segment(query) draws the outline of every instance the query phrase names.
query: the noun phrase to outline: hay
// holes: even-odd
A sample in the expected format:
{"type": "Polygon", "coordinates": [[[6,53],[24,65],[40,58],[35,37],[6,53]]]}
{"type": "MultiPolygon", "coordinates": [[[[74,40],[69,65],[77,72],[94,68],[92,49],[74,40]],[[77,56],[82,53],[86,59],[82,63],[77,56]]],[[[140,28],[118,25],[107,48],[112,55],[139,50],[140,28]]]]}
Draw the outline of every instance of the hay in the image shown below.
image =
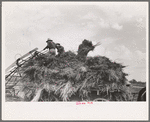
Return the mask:
{"type": "MultiPolygon", "coordinates": [[[[107,57],[101,56],[91,57],[87,57],[88,52],[94,49],[95,48],[91,42],[87,40],[84,40],[82,44],[79,46],[80,48],[77,55],[71,51],[65,52],[59,56],[53,56],[49,57],[45,55],[39,55],[33,59],[28,62],[27,61],[21,70],[23,72],[23,76],[22,81],[27,82],[31,82],[37,85],[33,85],[36,90],[37,86],[38,88],[42,88],[46,89],[47,92],[49,92],[64,101],[68,101],[71,96],[75,94],[82,98],[87,99],[88,99],[92,88],[99,89],[102,97],[106,96],[110,96],[109,92],[115,89],[122,89],[122,88],[125,84],[126,78],[126,74],[121,70],[126,66],[122,66],[122,65],[115,62],[111,62],[107,57]],[[43,85],[41,87],[41,83],[42,84],[47,85],[43,87],[43,85]]],[[[115,100],[128,100],[127,94],[128,96],[128,94],[124,89],[121,95],[120,94],[116,96],[115,95],[115,100]]],[[[114,95],[113,98],[114,100],[114,95]]]]}

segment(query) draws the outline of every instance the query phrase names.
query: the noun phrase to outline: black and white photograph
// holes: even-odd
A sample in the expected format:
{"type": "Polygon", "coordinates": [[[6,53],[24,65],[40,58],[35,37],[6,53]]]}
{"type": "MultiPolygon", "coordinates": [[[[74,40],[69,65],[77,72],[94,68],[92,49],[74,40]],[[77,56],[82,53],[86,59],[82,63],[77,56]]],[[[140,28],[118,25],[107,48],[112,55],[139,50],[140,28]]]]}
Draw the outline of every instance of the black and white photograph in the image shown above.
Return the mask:
{"type": "MultiPolygon", "coordinates": [[[[37,106],[43,104],[56,104],[60,105],[74,104],[74,106],[81,107],[91,106],[103,104],[107,106],[113,106],[112,103],[117,104],[138,104],[140,103],[146,105],[143,107],[144,115],[147,111],[148,105],[149,94],[148,85],[148,24],[148,2],[30,2],[17,2],[2,2],[2,38],[3,78],[2,89],[3,103],[8,104],[24,105],[33,104],[37,106]]],[[[148,118],[147,115],[142,117],[148,118]]]]}

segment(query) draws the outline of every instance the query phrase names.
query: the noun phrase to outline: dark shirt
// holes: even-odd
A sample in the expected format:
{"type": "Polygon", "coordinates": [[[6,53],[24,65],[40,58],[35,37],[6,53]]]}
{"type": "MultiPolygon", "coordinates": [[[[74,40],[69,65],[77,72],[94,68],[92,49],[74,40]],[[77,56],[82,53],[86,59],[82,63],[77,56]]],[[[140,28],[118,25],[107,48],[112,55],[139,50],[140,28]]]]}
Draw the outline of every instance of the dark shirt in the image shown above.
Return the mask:
{"type": "Polygon", "coordinates": [[[58,53],[63,53],[64,51],[64,47],[62,46],[56,46],[58,53]]]}
{"type": "Polygon", "coordinates": [[[53,41],[49,41],[48,40],[47,45],[44,49],[44,50],[48,48],[50,50],[51,49],[55,49],[56,47],[54,42],[53,41]]]}

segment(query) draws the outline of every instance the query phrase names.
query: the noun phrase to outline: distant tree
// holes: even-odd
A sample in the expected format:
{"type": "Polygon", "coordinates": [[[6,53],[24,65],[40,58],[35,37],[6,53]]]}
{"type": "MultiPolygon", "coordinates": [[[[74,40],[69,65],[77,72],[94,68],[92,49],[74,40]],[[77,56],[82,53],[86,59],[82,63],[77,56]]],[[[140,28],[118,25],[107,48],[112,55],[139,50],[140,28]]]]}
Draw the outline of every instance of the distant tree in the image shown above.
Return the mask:
{"type": "Polygon", "coordinates": [[[136,83],[138,82],[134,79],[133,79],[128,82],[132,83],[136,83]]]}

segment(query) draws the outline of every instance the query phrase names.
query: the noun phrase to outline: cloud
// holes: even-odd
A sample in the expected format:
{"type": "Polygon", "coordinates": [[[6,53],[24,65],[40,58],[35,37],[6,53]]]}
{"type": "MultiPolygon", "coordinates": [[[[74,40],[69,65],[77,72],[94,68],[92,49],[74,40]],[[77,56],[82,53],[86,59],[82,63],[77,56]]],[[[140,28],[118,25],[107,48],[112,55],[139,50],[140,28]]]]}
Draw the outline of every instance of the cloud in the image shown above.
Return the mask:
{"type": "Polygon", "coordinates": [[[125,59],[131,60],[132,57],[132,53],[126,46],[122,45],[114,48],[116,49],[114,50],[118,51],[119,55],[120,53],[120,58],[125,59]]]}
{"type": "Polygon", "coordinates": [[[144,2],[137,3],[135,2],[118,2],[114,3],[114,2],[107,3],[103,2],[105,3],[98,4],[99,8],[105,12],[105,13],[108,17],[107,20],[108,18],[111,22],[115,22],[119,23],[131,21],[137,17],[142,17],[146,16],[147,13],[146,12],[148,9],[148,3],[144,2]]]}
{"type": "Polygon", "coordinates": [[[138,55],[138,59],[141,59],[146,58],[146,53],[142,53],[140,50],[136,50],[135,53],[137,57],[138,55]]]}
{"type": "Polygon", "coordinates": [[[88,54],[88,56],[97,56],[98,55],[105,56],[106,54],[107,49],[110,45],[111,44],[115,42],[116,41],[112,38],[104,38],[106,39],[92,41],[92,42],[94,45],[98,42],[101,42],[101,45],[97,47],[92,51],[91,50],[88,54]]]}
{"type": "Polygon", "coordinates": [[[146,53],[142,53],[140,50],[137,50],[133,52],[132,63],[133,66],[136,67],[146,67],[146,53]]]}
{"type": "Polygon", "coordinates": [[[111,48],[107,48],[106,55],[108,57],[113,60],[117,60],[118,59],[128,61],[132,59],[132,53],[127,47],[123,45],[111,44],[111,48]]]}
{"type": "Polygon", "coordinates": [[[116,39],[108,37],[104,39],[103,38],[100,42],[103,44],[101,45],[105,47],[108,46],[113,43],[115,43],[116,39]]]}
{"type": "Polygon", "coordinates": [[[143,53],[139,50],[134,51],[134,52],[132,51],[124,45],[120,45],[114,44],[113,43],[109,45],[112,45],[108,47],[106,52],[106,56],[112,59],[113,60],[119,59],[127,63],[127,65],[139,67],[145,67],[146,63],[146,53],[143,53]]]}
{"type": "Polygon", "coordinates": [[[98,17],[92,12],[90,12],[85,15],[86,16],[81,17],[81,19],[92,20],[96,20],[98,17]]]}
{"type": "Polygon", "coordinates": [[[140,28],[142,30],[144,28],[146,28],[146,18],[144,17],[140,17],[136,19],[136,26],[140,28]]]}
{"type": "Polygon", "coordinates": [[[93,50],[95,51],[90,51],[88,54],[88,56],[96,56],[100,55],[101,56],[105,56],[105,48],[104,47],[100,45],[100,46],[97,47],[93,50]]]}
{"type": "Polygon", "coordinates": [[[87,22],[86,24],[86,28],[89,29],[91,29],[95,27],[96,25],[92,22],[87,22]]]}
{"type": "Polygon", "coordinates": [[[122,30],[123,26],[118,24],[119,23],[116,23],[112,25],[112,28],[118,30],[122,30]]]}
{"type": "Polygon", "coordinates": [[[104,20],[104,19],[101,18],[99,22],[97,23],[99,24],[101,28],[109,28],[110,27],[109,22],[104,20]]]}

